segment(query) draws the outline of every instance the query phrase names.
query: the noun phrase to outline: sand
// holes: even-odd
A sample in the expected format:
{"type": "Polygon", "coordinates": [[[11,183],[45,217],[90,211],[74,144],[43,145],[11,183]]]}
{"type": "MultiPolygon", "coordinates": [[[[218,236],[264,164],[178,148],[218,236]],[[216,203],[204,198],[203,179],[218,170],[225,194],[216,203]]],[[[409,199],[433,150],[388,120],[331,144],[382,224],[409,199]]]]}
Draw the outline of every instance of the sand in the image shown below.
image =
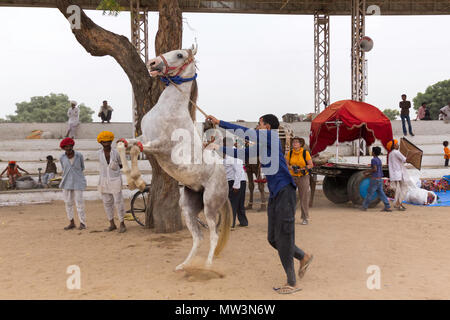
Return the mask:
{"type": "Polygon", "coordinates": [[[409,206],[406,212],[381,213],[381,207],[362,212],[348,205],[336,206],[318,193],[315,208],[311,209],[311,222],[307,227],[300,224],[300,211],[297,212],[296,243],[305,250],[314,254],[314,261],[301,283],[302,291],[289,295],[278,295],[271,288],[284,283],[286,279],[276,251],[266,242],[266,213],[248,211],[249,227],[232,231],[230,240],[222,254],[214,260],[214,268],[209,271],[202,268],[209,246],[209,238],[207,233],[192,268],[178,274],[174,268],[185,259],[191,247],[191,236],[187,229],[171,234],[156,234],[132,222],[127,222],[128,231],[124,234],[102,232],[108,225],[101,201],[86,202],[88,230],[63,231],[67,222],[63,202],[0,208],[0,299],[299,299],[450,299],[450,208],[428,208],[409,206]],[[68,277],[67,268],[72,265],[79,266],[81,273],[81,290],[68,290],[66,284],[68,277]],[[380,289],[369,290],[366,285],[368,277],[367,268],[373,264],[380,268],[380,289]]]}

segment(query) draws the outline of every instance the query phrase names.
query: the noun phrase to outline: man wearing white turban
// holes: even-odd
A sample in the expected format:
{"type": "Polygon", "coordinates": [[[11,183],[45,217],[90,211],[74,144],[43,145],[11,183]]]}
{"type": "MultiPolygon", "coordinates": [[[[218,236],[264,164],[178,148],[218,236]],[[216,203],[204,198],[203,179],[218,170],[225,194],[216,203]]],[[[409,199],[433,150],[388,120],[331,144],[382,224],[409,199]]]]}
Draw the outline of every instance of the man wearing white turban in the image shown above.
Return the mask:
{"type": "Polygon", "coordinates": [[[79,124],[79,108],[75,106],[77,106],[77,102],[72,100],[71,102],[70,100],[71,106],[67,112],[68,120],[68,131],[66,135],[66,137],[70,137],[74,140],[79,124]]]}

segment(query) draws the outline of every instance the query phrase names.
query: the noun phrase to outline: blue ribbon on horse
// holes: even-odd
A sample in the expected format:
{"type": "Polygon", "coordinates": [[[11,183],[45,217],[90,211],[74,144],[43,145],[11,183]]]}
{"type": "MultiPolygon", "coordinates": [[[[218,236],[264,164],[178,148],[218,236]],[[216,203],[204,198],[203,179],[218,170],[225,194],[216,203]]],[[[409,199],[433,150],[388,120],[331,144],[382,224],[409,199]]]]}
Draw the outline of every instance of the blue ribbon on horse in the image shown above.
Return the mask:
{"type": "Polygon", "coordinates": [[[174,83],[179,85],[180,84],[186,82],[195,80],[197,77],[197,72],[193,77],[189,78],[183,78],[177,75],[178,76],[168,77],[160,77],[161,81],[163,81],[167,87],[168,85],[169,87],[171,81],[174,83]]]}

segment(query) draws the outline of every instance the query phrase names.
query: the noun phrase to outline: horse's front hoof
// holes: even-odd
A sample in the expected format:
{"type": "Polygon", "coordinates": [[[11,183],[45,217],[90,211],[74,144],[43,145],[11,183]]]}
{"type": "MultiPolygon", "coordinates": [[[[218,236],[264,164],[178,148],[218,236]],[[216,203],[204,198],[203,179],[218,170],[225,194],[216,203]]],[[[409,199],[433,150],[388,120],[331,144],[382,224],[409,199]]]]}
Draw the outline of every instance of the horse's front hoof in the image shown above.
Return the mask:
{"type": "Polygon", "coordinates": [[[184,271],[184,264],[182,264],[178,265],[175,269],[175,272],[180,272],[184,271]]]}

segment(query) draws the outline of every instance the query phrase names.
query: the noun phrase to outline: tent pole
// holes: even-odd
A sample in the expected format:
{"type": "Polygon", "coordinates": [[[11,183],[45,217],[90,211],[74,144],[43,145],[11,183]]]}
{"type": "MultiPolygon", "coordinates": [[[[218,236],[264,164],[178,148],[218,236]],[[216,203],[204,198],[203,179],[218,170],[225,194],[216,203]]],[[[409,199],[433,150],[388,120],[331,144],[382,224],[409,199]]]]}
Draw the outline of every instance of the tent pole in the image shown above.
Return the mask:
{"type": "Polygon", "coordinates": [[[357,150],[358,154],[358,161],[357,159],[358,164],[360,164],[360,160],[361,144],[361,127],[360,129],[360,133],[358,141],[358,146],[357,150]]]}
{"type": "Polygon", "coordinates": [[[339,151],[338,153],[339,143],[339,126],[340,124],[337,118],[336,120],[337,131],[336,144],[336,162],[337,164],[339,160],[338,159],[339,151]]]}

